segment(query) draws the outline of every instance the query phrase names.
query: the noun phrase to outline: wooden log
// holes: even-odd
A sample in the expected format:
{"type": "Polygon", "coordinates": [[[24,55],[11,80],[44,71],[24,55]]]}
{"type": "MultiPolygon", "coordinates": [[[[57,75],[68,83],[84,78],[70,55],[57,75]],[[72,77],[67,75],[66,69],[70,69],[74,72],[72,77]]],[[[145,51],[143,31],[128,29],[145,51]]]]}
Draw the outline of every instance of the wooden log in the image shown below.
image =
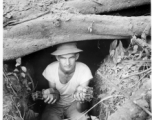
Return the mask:
{"type": "Polygon", "coordinates": [[[64,9],[62,8],[67,9],[73,9],[73,8],[79,12],[79,13],[86,14],[91,14],[104,13],[109,12],[116,11],[129,8],[134,7],[140,6],[143,5],[150,4],[150,0],[73,0],[69,1],[55,5],[58,6],[62,6],[59,8],[64,9]]]}
{"type": "Polygon", "coordinates": [[[56,3],[55,1],[57,0],[31,0],[33,1],[29,0],[4,0],[4,4],[3,5],[4,9],[3,14],[3,20],[4,24],[6,24],[11,21],[17,20],[29,17],[30,16],[34,16],[38,14],[42,14],[47,11],[54,12],[55,10],[59,10],[60,11],[65,10],[69,12],[73,13],[77,12],[85,14],[96,14],[110,12],[129,8],[143,5],[150,4],[150,0],[98,0],[98,3],[97,0],[76,0],[60,2],[56,3]]]}
{"type": "Polygon", "coordinates": [[[104,16],[96,15],[86,15],[63,13],[57,13],[53,14],[48,14],[42,17],[15,25],[11,28],[4,30],[3,55],[3,59],[6,60],[14,59],[20,57],[24,56],[39,50],[55,45],[61,43],[73,41],[89,40],[98,39],[125,39],[129,38],[134,35],[141,35],[143,31],[148,24],[150,25],[150,17],[146,16],[142,17],[128,17],[112,16],[108,16],[102,15],[104,16]]]}

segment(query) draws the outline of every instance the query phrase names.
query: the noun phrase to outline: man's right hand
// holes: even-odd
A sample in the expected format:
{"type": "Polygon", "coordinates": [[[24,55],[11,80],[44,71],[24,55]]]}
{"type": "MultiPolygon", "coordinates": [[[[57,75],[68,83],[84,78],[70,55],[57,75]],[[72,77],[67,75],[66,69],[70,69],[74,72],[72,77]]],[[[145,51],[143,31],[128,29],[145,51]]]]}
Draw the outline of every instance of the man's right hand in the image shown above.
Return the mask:
{"type": "Polygon", "coordinates": [[[59,99],[59,95],[58,95],[55,93],[50,93],[50,89],[47,89],[43,91],[43,94],[44,102],[49,104],[53,104],[59,99]]]}

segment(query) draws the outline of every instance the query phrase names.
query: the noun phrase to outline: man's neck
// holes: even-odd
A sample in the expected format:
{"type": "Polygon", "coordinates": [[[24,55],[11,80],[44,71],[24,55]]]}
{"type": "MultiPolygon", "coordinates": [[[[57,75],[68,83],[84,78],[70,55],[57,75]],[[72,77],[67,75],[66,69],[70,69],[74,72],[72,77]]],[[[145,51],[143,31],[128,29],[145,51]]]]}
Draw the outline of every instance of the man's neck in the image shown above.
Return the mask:
{"type": "Polygon", "coordinates": [[[72,77],[75,71],[75,68],[74,71],[66,72],[62,70],[59,68],[59,77],[60,81],[62,84],[66,84],[69,80],[71,80],[72,77]]]}
{"type": "Polygon", "coordinates": [[[59,69],[60,73],[67,76],[73,74],[75,71],[75,67],[74,69],[70,71],[66,71],[61,68],[60,66],[59,69]]]}
{"type": "Polygon", "coordinates": [[[60,68],[60,73],[66,76],[72,75],[75,71],[75,69],[71,71],[67,72],[61,69],[60,68]]]}

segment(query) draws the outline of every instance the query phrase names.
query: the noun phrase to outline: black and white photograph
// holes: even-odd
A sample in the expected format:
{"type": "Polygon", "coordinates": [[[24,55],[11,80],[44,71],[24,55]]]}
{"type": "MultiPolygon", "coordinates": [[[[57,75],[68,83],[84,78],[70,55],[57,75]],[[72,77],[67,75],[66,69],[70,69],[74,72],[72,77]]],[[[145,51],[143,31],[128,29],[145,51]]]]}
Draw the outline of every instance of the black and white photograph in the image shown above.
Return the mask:
{"type": "Polygon", "coordinates": [[[3,11],[2,24],[2,61],[3,76],[1,81],[2,87],[2,119],[5,120],[152,120],[152,86],[151,63],[151,0],[2,0],[2,7],[3,11]]]}

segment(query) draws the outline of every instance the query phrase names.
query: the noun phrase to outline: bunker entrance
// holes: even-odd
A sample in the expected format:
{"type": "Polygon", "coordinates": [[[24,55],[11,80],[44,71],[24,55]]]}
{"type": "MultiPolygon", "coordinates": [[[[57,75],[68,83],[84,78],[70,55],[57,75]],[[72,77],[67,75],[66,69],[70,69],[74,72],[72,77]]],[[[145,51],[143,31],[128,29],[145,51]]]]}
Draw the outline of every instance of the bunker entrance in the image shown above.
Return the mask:
{"type": "MultiPolygon", "coordinates": [[[[37,52],[31,54],[23,57],[21,58],[22,63],[21,64],[26,67],[34,83],[34,92],[37,91],[42,91],[42,89],[46,89],[50,86],[48,86],[48,82],[42,75],[43,70],[45,69],[47,65],[57,60],[56,59],[56,58],[50,54],[52,52],[56,50],[56,46],[52,46],[52,47],[47,48],[37,52]]],[[[81,51],[78,61],[80,61],[88,65],[94,77],[96,71],[99,67],[101,63],[102,60],[109,54],[109,50],[110,44],[113,40],[90,40],[88,41],[78,41],[77,44],[78,48],[82,49],[83,51],[82,53],[81,51]]],[[[37,112],[42,112],[42,110],[45,106],[44,102],[42,100],[38,100],[33,103],[35,103],[34,108],[37,112]]],[[[7,65],[8,72],[9,71],[15,70],[16,60],[9,60],[11,61],[6,61],[5,60],[4,65],[7,65]]],[[[122,40],[123,43],[126,48],[129,44],[128,40],[122,40]]]]}
{"type": "MultiPolygon", "coordinates": [[[[115,93],[120,92],[121,95],[116,96],[124,96],[126,97],[128,93],[124,94],[123,90],[125,89],[123,83],[116,81],[113,81],[116,86],[123,85],[119,89],[112,86],[111,87],[109,83],[105,83],[110,79],[115,80],[116,75],[121,71],[125,71],[122,69],[126,67],[126,61],[133,60],[130,67],[126,71],[127,72],[134,67],[133,73],[136,71],[141,72],[141,76],[138,78],[131,73],[135,78],[131,78],[127,79],[128,82],[123,81],[128,85],[132,84],[133,87],[137,81],[138,84],[144,77],[149,83],[150,77],[150,71],[149,71],[151,63],[150,61],[150,52],[144,48],[140,49],[141,45],[134,44],[130,47],[130,40],[86,40],[82,41],[77,41],[77,47],[83,50],[80,54],[78,61],[85,63],[90,69],[94,77],[89,86],[94,88],[94,97],[92,101],[88,103],[89,108],[88,109],[95,105],[94,109],[92,109],[87,113],[91,116],[96,116],[98,119],[103,120],[107,117],[107,109],[109,109],[109,116],[108,120],[112,119],[117,120],[117,113],[121,112],[120,109],[113,107],[116,106],[114,102],[118,103],[122,102],[122,105],[118,106],[125,112],[122,112],[123,117],[126,117],[124,113],[126,112],[126,106],[132,106],[124,97],[110,100],[112,101],[106,101],[102,104],[99,104],[100,100],[105,99],[110,93],[112,97],[115,93]],[[131,51],[130,53],[134,56],[131,59],[131,56],[127,57],[123,54],[123,58],[119,61],[117,56],[117,60],[111,64],[108,56],[112,54],[112,50],[115,54],[116,51],[121,53],[131,51]],[[121,66],[120,70],[116,73],[110,72],[114,67],[114,65],[117,70],[120,64],[121,66]],[[147,61],[147,62],[139,66],[133,61],[138,61],[143,62],[143,59],[147,61]],[[102,71],[106,66],[107,74],[102,71]],[[111,45],[115,45],[115,49],[111,49],[111,45]],[[142,72],[146,72],[147,70],[148,74],[142,74],[142,72]],[[140,51],[143,51],[141,56],[139,56],[140,51]],[[107,105],[111,108],[105,108],[106,105],[107,105]],[[108,92],[112,90],[115,92],[108,92]],[[123,62],[125,64],[123,67],[123,62]],[[103,77],[107,77],[106,79],[103,77]],[[111,104],[114,106],[110,106],[111,104]],[[113,79],[110,78],[113,77],[113,79]],[[116,111],[110,111],[115,110],[116,111]]],[[[51,47],[47,48],[31,54],[23,57],[21,59],[6,61],[4,63],[4,105],[10,104],[8,109],[7,105],[4,109],[4,113],[8,119],[7,113],[17,117],[17,116],[24,117],[25,120],[34,120],[32,119],[38,120],[42,113],[46,105],[43,100],[39,100],[39,95],[38,93],[34,99],[32,95],[49,87],[48,82],[42,75],[43,70],[45,69],[47,65],[55,61],[56,61],[55,57],[49,54],[56,50],[56,45],[51,47]],[[19,111],[16,114],[16,108],[19,111]]],[[[150,101],[151,97],[149,89],[139,87],[138,90],[142,89],[142,91],[146,92],[145,97],[142,102],[148,107],[150,106],[150,101]]],[[[143,119],[144,120],[148,118],[148,113],[144,110],[138,106],[137,110],[137,105],[133,105],[133,109],[136,111],[135,115],[140,112],[143,119]]],[[[139,86],[146,86],[148,83],[143,83],[139,86]]],[[[132,96],[134,89],[132,87],[133,91],[128,95],[132,96]]],[[[136,117],[138,116],[130,115],[130,117],[136,117]]]]}

